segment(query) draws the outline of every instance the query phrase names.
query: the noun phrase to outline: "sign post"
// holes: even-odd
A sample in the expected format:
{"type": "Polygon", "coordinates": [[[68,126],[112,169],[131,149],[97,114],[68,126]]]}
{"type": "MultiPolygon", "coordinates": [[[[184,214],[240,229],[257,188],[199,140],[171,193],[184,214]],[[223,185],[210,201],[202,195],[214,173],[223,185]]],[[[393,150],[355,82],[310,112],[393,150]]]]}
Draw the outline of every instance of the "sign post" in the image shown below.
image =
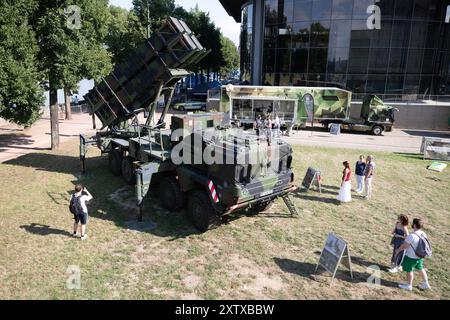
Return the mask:
{"type": "Polygon", "coordinates": [[[315,169],[310,167],[307,171],[302,184],[304,188],[305,188],[307,192],[312,186],[315,186],[319,191],[321,194],[321,172],[315,169]]]}
{"type": "Polygon", "coordinates": [[[333,123],[331,124],[330,133],[332,135],[340,135],[341,133],[341,124],[337,123],[333,123]]]}
{"type": "Polygon", "coordinates": [[[332,279],[330,285],[333,281],[335,277],[337,271],[341,263],[348,268],[350,272],[351,278],[353,281],[353,276],[350,253],[349,251],[348,244],[346,241],[330,232],[327,238],[325,245],[322,251],[320,256],[319,261],[316,267],[315,274],[320,266],[332,274],[332,279]]]}

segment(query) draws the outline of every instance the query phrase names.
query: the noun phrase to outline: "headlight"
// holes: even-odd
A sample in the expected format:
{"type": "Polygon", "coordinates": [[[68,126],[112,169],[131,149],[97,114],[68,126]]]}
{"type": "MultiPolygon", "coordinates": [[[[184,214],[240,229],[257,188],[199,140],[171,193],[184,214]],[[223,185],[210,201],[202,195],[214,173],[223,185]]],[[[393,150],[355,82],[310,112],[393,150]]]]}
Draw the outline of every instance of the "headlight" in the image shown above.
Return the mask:
{"type": "Polygon", "coordinates": [[[314,112],[314,99],[312,95],[310,94],[305,94],[303,97],[303,102],[305,106],[306,111],[310,117],[314,112]]]}

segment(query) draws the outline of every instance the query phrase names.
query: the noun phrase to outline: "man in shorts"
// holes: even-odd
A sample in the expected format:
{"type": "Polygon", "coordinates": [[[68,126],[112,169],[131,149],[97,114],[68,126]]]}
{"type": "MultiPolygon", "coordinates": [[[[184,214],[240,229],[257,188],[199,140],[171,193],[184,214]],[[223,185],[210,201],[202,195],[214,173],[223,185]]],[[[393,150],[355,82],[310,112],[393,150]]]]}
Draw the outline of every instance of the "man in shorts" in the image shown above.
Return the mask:
{"type": "Polygon", "coordinates": [[[426,234],[421,230],[423,226],[421,219],[414,219],[412,224],[413,232],[407,236],[403,244],[397,249],[396,254],[400,253],[401,251],[406,250],[404,258],[402,264],[403,271],[407,273],[407,284],[399,284],[400,288],[408,291],[412,291],[412,288],[414,276],[414,270],[418,270],[418,271],[424,281],[419,285],[419,289],[426,290],[431,288],[428,281],[428,277],[423,265],[424,259],[417,256],[415,251],[418,246],[421,237],[427,238],[426,234]]]}
{"type": "Polygon", "coordinates": [[[75,185],[75,192],[72,196],[71,201],[74,200],[74,206],[75,211],[74,216],[73,237],[77,237],[78,225],[81,224],[81,234],[80,236],[81,240],[87,240],[86,227],[88,219],[88,209],[85,203],[93,199],[93,197],[88,190],[84,187],[80,185],[75,185]]]}

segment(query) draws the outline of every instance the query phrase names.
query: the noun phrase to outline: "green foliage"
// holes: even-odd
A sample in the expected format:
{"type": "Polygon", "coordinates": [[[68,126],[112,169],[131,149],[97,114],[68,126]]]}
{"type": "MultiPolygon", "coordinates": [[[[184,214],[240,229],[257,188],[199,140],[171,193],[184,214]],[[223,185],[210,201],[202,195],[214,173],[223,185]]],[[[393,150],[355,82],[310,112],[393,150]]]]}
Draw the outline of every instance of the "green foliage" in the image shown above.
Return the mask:
{"type": "Polygon", "coordinates": [[[156,30],[160,27],[167,17],[174,13],[175,7],[175,0],[133,0],[133,4],[132,13],[137,16],[143,30],[146,30],[146,35],[148,26],[150,27],[150,31],[156,30]]]}
{"type": "Polygon", "coordinates": [[[81,79],[86,78],[97,80],[109,73],[112,68],[109,54],[102,44],[108,33],[108,25],[110,17],[107,0],[98,0],[94,1],[84,0],[60,1],[57,6],[53,1],[40,1],[39,9],[35,11],[36,32],[38,36],[40,46],[39,55],[40,67],[42,71],[46,73],[50,88],[57,89],[65,87],[74,88],[81,79]],[[69,28],[67,24],[68,18],[63,10],[70,5],[77,5],[81,10],[81,28],[69,28]]]}
{"type": "Polygon", "coordinates": [[[142,25],[138,17],[134,13],[122,8],[114,6],[109,6],[110,18],[108,25],[108,33],[105,39],[105,43],[109,52],[112,56],[112,60],[113,64],[117,64],[125,60],[128,54],[133,51],[146,36],[146,29],[142,25]]]}
{"type": "Polygon", "coordinates": [[[238,51],[233,41],[226,37],[221,36],[221,52],[224,62],[220,69],[220,73],[223,75],[229,75],[230,73],[239,69],[240,61],[240,56],[238,51]]]}
{"type": "Polygon", "coordinates": [[[27,19],[29,12],[35,8],[36,2],[28,0],[16,0],[13,5],[8,1],[0,1],[1,6],[0,15],[0,117],[20,125],[28,126],[35,122],[40,116],[40,108],[44,101],[43,89],[40,85],[41,75],[38,71],[35,58],[38,48],[34,33],[27,19]]]}

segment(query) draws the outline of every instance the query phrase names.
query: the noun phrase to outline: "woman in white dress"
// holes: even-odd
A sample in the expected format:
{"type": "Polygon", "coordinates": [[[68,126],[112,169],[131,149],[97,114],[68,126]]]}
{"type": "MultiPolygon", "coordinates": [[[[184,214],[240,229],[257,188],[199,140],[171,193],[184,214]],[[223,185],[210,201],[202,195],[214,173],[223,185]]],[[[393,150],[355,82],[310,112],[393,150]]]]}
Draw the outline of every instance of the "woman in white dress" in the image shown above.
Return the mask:
{"type": "Polygon", "coordinates": [[[339,192],[338,198],[337,199],[341,202],[350,202],[351,200],[351,172],[350,165],[348,161],[343,162],[344,168],[341,185],[339,192]]]}

